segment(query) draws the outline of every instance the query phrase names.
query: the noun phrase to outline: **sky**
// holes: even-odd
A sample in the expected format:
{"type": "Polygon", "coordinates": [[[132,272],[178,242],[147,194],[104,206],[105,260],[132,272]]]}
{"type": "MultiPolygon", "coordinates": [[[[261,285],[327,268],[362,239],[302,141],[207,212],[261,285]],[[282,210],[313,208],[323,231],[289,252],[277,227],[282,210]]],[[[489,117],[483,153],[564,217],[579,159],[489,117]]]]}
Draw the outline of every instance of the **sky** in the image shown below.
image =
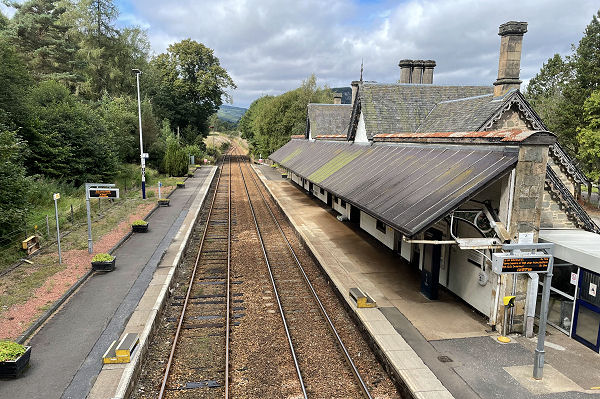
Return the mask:
{"type": "MultiPolygon", "coordinates": [[[[314,72],[319,84],[334,87],[348,86],[360,77],[361,61],[364,62],[364,80],[391,83],[397,82],[400,75],[398,61],[402,59],[434,59],[437,63],[434,73],[434,84],[492,85],[497,76],[500,39],[497,34],[499,25],[510,20],[527,21],[529,25],[523,41],[521,76],[524,84],[537,73],[545,61],[556,53],[567,55],[582,36],[585,28],[600,7],[598,0],[501,0],[409,0],[399,1],[377,0],[185,0],[172,1],[155,0],[116,0],[120,10],[118,25],[123,26],[138,25],[146,30],[155,54],[165,52],[169,44],[188,38],[195,40],[212,49],[237,85],[237,89],[230,92],[235,106],[248,107],[252,101],[263,95],[277,95],[297,87],[314,72]]],[[[11,11],[0,6],[4,13],[11,11]]]]}

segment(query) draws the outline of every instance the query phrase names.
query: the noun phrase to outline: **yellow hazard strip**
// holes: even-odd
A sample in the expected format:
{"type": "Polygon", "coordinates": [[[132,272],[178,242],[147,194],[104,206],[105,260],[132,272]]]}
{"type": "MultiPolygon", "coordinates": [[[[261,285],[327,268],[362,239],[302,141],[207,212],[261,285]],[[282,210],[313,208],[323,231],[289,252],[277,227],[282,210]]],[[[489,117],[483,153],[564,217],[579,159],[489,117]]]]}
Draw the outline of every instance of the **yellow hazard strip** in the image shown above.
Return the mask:
{"type": "Polygon", "coordinates": [[[600,386],[595,386],[597,387],[592,387],[589,389],[594,390],[600,390],[600,386]]]}

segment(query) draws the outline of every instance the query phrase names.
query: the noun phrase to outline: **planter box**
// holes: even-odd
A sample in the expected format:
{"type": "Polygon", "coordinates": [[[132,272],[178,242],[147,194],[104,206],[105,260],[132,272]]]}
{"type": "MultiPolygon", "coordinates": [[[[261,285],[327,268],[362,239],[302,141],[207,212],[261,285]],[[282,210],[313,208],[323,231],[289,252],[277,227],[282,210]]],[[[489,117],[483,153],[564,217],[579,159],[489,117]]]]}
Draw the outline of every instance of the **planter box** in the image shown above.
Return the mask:
{"type": "Polygon", "coordinates": [[[93,269],[97,271],[102,271],[109,272],[114,270],[115,269],[115,265],[116,257],[114,257],[112,261],[92,262],[91,261],[92,267],[93,269]]]}
{"type": "Polygon", "coordinates": [[[144,233],[148,231],[149,224],[144,224],[146,225],[132,225],[132,230],[133,232],[144,233]]]}
{"type": "Polygon", "coordinates": [[[286,174],[281,174],[282,178],[287,178],[288,175],[286,174]]]}
{"type": "Polygon", "coordinates": [[[188,173],[187,176],[189,178],[193,178],[194,176],[194,174],[192,173],[188,173]]]}
{"type": "Polygon", "coordinates": [[[185,188],[185,183],[177,183],[177,188],[185,188]]]}
{"type": "Polygon", "coordinates": [[[15,378],[19,376],[28,365],[29,363],[31,352],[31,346],[26,346],[26,352],[18,358],[14,360],[0,362],[0,378],[15,378]]]}
{"type": "Polygon", "coordinates": [[[170,200],[168,199],[159,199],[158,201],[158,205],[161,206],[170,206],[170,200]]]}

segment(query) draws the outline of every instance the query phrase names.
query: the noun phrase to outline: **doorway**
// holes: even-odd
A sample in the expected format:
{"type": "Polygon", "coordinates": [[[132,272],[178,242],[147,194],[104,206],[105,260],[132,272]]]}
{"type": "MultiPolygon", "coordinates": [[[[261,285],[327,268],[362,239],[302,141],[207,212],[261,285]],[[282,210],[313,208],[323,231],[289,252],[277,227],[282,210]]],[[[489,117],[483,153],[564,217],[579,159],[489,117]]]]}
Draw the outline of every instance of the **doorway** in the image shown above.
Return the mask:
{"type": "Polygon", "coordinates": [[[581,267],[580,272],[578,292],[575,308],[573,331],[573,338],[597,352],[599,352],[600,344],[600,292],[597,291],[600,284],[600,275],[582,268],[581,267]]]}
{"type": "MultiPolygon", "coordinates": [[[[424,244],[423,249],[423,267],[421,273],[421,291],[429,300],[438,300],[438,290],[440,269],[441,245],[424,244]]],[[[425,240],[441,240],[442,234],[439,230],[431,229],[425,232],[424,237],[425,240]]]]}

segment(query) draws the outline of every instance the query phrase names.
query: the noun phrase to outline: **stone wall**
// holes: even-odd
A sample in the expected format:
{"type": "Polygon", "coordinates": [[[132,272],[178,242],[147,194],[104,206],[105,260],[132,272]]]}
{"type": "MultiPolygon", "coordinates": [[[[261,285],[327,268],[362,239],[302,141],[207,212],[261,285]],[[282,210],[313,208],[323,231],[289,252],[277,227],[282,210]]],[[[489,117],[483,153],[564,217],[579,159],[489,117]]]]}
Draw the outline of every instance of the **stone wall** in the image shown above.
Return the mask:
{"type": "Polygon", "coordinates": [[[528,129],[532,129],[532,128],[525,118],[522,117],[520,112],[517,110],[515,105],[513,105],[510,110],[506,111],[499,120],[495,122],[489,130],[498,130],[519,128],[528,129]]]}
{"type": "Polygon", "coordinates": [[[540,228],[574,229],[578,227],[568,218],[566,213],[557,201],[553,199],[549,191],[545,190],[543,195],[542,210],[540,228]]]}

